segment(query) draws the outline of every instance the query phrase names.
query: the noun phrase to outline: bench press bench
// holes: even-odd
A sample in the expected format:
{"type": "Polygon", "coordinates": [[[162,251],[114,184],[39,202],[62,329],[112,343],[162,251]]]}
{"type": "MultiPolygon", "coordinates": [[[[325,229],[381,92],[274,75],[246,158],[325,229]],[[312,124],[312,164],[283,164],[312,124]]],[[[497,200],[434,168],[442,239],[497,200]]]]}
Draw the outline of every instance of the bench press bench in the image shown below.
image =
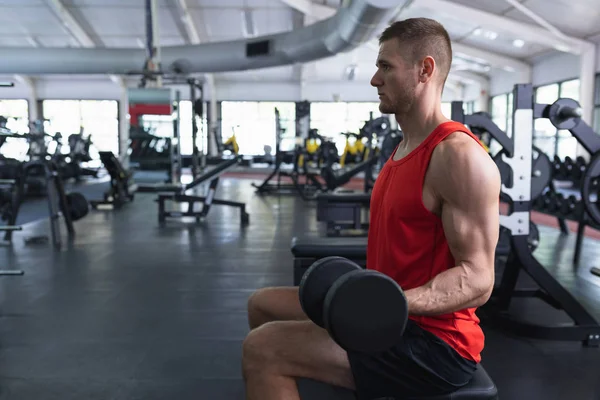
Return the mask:
{"type": "MultiPolygon", "coordinates": [[[[367,237],[352,237],[348,238],[326,237],[307,236],[305,237],[293,237],[291,248],[294,258],[294,285],[298,285],[304,273],[313,263],[319,259],[331,256],[337,256],[346,257],[364,267],[366,266],[366,257],[367,237]]],[[[497,388],[480,363],[471,381],[464,387],[452,393],[446,395],[423,398],[418,400],[494,400],[498,398],[497,388]]],[[[369,399],[372,400],[394,400],[389,398],[382,399],[369,399]]]]}
{"type": "Polygon", "coordinates": [[[371,193],[357,192],[336,192],[332,193],[322,193],[317,195],[317,221],[326,223],[327,236],[339,236],[348,233],[354,236],[366,236],[368,231],[368,215],[371,193]],[[363,214],[367,214],[366,222],[363,221],[363,214]]]}

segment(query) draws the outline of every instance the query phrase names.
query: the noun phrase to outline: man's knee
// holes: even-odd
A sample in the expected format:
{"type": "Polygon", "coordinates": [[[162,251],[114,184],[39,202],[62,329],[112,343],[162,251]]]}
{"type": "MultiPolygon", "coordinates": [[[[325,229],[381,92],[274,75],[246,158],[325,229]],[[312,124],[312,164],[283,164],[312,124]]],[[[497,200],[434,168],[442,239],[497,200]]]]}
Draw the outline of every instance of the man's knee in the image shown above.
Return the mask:
{"type": "Polygon", "coordinates": [[[248,314],[251,314],[260,311],[261,305],[265,296],[265,291],[269,290],[264,288],[263,289],[259,289],[252,293],[248,299],[247,306],[248,314]]]}
{"type": "Polygon", "coordinates": [[[276,366],[276,353],[274,350],[282,337],[278,335],[277,322],[268,322],[250,332],[245,339],[242,348],[242,363],[243,371],[245,376],[249,373],[265,372],[272,369],[276,366]]]}
{"type": "Polygon", "coordinates": [[[266,315],[266,305],[268,294],[269,288],[264,288],[256,291],[249,297],[247,305],[247,310],[249,323],[251,330],[256,328],[265,322],[266,315]]]}

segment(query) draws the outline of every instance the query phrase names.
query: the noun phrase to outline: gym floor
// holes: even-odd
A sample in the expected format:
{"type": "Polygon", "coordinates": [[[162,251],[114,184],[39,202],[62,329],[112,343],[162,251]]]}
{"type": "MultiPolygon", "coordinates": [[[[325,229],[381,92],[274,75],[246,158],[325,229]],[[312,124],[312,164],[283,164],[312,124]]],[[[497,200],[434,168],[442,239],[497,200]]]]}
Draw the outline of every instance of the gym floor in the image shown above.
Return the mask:
{"type": "MultiPolygon", "coordinates": [[[[14,243],[0,248],[5,269],[23,269],[26,275],[18,277],[0,277],[0,399],[36,400],[233,399],[244,399],[240,365],[242,340],[247,333],[246,300],[255,289],[267,286],[292,284],[291,237],[318,230],[314,205],[294,196],[258,197],[247,179],[222,178],[217,197],[247,202],[251,225],[240,229],[238,210],[214,206],[207,219],[198,225],[172,219],[163,228],[157,224],[157,205],[152,194],[137,194],[134,202],[117,211],[93,212],[76,223],[77,238],[57,253],[47,245],[24,246],[23,237],[48,233],[48,222],[43,220],[26,224],[24,231],[15,233],[14,243]]],[[[600,351],[576,343],[529,340],[485,327],[487,341],[482,363],[497,385],[502,399],[600,399],[600,351]]],[[[580,270],[571,266],[575,235],[561,237],[556,229],[540,226],[541,244],[535,254],[542,263],[557,274],[563,283],[573,287],[600,319],[600,279],[588,274],[589,267],[600,258],[600,242],[586,238],[580,270]]],[[[350,392],[310,382],[302,382],[302,394],[305,399],[352,399],[350,392]]],[[[561,316],[543,311],[546,307],[516,305],[518,309],[532,316],[544,315],[560,321],[561,316]]],[[[47,210],[41,201],[41,216],[47,210]]]]}

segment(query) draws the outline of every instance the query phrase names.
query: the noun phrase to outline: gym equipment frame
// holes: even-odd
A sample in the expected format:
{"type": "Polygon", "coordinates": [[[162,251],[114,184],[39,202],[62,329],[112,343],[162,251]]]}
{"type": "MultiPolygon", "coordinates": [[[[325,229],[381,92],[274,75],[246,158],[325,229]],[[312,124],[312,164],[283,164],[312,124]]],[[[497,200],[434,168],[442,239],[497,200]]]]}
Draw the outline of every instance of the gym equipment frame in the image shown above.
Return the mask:
{"type": "Polygon", "coordinates": [[[600,343],[600,325],[575,297],[560,284],[534,257],[528,244],[529,227],[532,204],[532,157],[533,123],[535,118],[548,118],[560,129],[575,129],[574,134],[585,142],[586,149],[591,152],[600,149],[600,138],[596,141],[591,136],[594,132],[582,122],[574,123],[573,105],[564,105],[560,100],[552,105],[535,104],[533,100],[533,87],[529,85],[515,85],[514,93],[513,140],[514,146],[506,148],[501,158],[512,169],[514,178],[511,187],[502,183],[502,190],[511,200],[509,206],[509,215],[500,215],[500,224],[511,231],[511,249],[500,284],[494,289],[491,299],[482,309],[491,317],[490,322],[521,336],[547,340],[580,341],[587,347],[598,347],[600,343]],[[536,297],[554,307],[565,311],[573,321],[574,325],[541,325],[517,319],[508,314],[508,310],[512,297],[536,297]],[[517,281],[521,270],[525,271],[537,284],[540,288],[530,290],[516,289],[517,281]]]}
{"type": "Polygon", "coordinates": [[[236,157],[218,164],[216,167],[201,175],[188,184],[174,190],[177,193],[163,193],[158,196],[157,201],[159,205],[158,212],[158,217],[159,223],[164,223],[167,218],[178,217],[195,217],[197,222],[202,218],[206,217],[212,205],[222,205],[240,208],[240,221],[243,226],[249,224],[249,215],[246,211],[246,204],[240,202],[228,201],[214,198],[221,174],[236,165],[242,160],[242,156],[236,156],[236,157]],[[196,196],[188,195],[184,192],[210,180],[206,196],[196,196]],[[166,211],[166,201],[171,201],[177,203],[187,203],[188,207],[187,211],[166,211]],[[194,211],[194,206],[197,202],[202,203],[202,209],[199,211],[194,211]]]}

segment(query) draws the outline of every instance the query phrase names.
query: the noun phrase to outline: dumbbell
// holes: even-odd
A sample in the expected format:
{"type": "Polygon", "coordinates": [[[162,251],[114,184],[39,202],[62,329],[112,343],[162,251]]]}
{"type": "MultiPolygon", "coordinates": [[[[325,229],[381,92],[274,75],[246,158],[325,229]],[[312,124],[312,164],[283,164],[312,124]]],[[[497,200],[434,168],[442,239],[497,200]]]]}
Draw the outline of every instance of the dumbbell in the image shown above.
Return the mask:
{"type": "Polygon", "coordinates": [[[571,157],[567,156],[566,156],[563,163],[565,170],[565,177],[568,178],[572,178],[574,169],[575,167],[575,163],[571,157]]]}
{"type": "Polygon", "coordinates": [[[571,216],[572,216],[576,209],[578,201],[577,197],[574,195],[570,195],[563,203],[560,210],[561,215],[567,218],[571,216]]]}
{"type": "Polygon", "coordinates": [[[405,329],[408,317],[408,304],[403,291],[393,279],[376,271],[363,269],[355,263],[343,257],[327,257],[314,262],[303,276],[299,285],[300,303],[304,312],[315,324],[327,330],[331,338],[345,350],[371,354],[392,348],[400,339],[405,329]]]}
{"type": "Polygon", "coordinates": [[[563,173],[564,173],[562,160],[556,155],[554,155],[552,164],[553,166],[553,175],[554,179],[559,179],[563,178],[563,173]]]}
{"type": "Polygon", "coordinates": [[[581,179],[584,175],[587,167],[587,163],[585,159],[583,157],[579,156],[577,156],[575,162],[574,173],[573,175],[575,180],[577,180],[581,179]]]}

